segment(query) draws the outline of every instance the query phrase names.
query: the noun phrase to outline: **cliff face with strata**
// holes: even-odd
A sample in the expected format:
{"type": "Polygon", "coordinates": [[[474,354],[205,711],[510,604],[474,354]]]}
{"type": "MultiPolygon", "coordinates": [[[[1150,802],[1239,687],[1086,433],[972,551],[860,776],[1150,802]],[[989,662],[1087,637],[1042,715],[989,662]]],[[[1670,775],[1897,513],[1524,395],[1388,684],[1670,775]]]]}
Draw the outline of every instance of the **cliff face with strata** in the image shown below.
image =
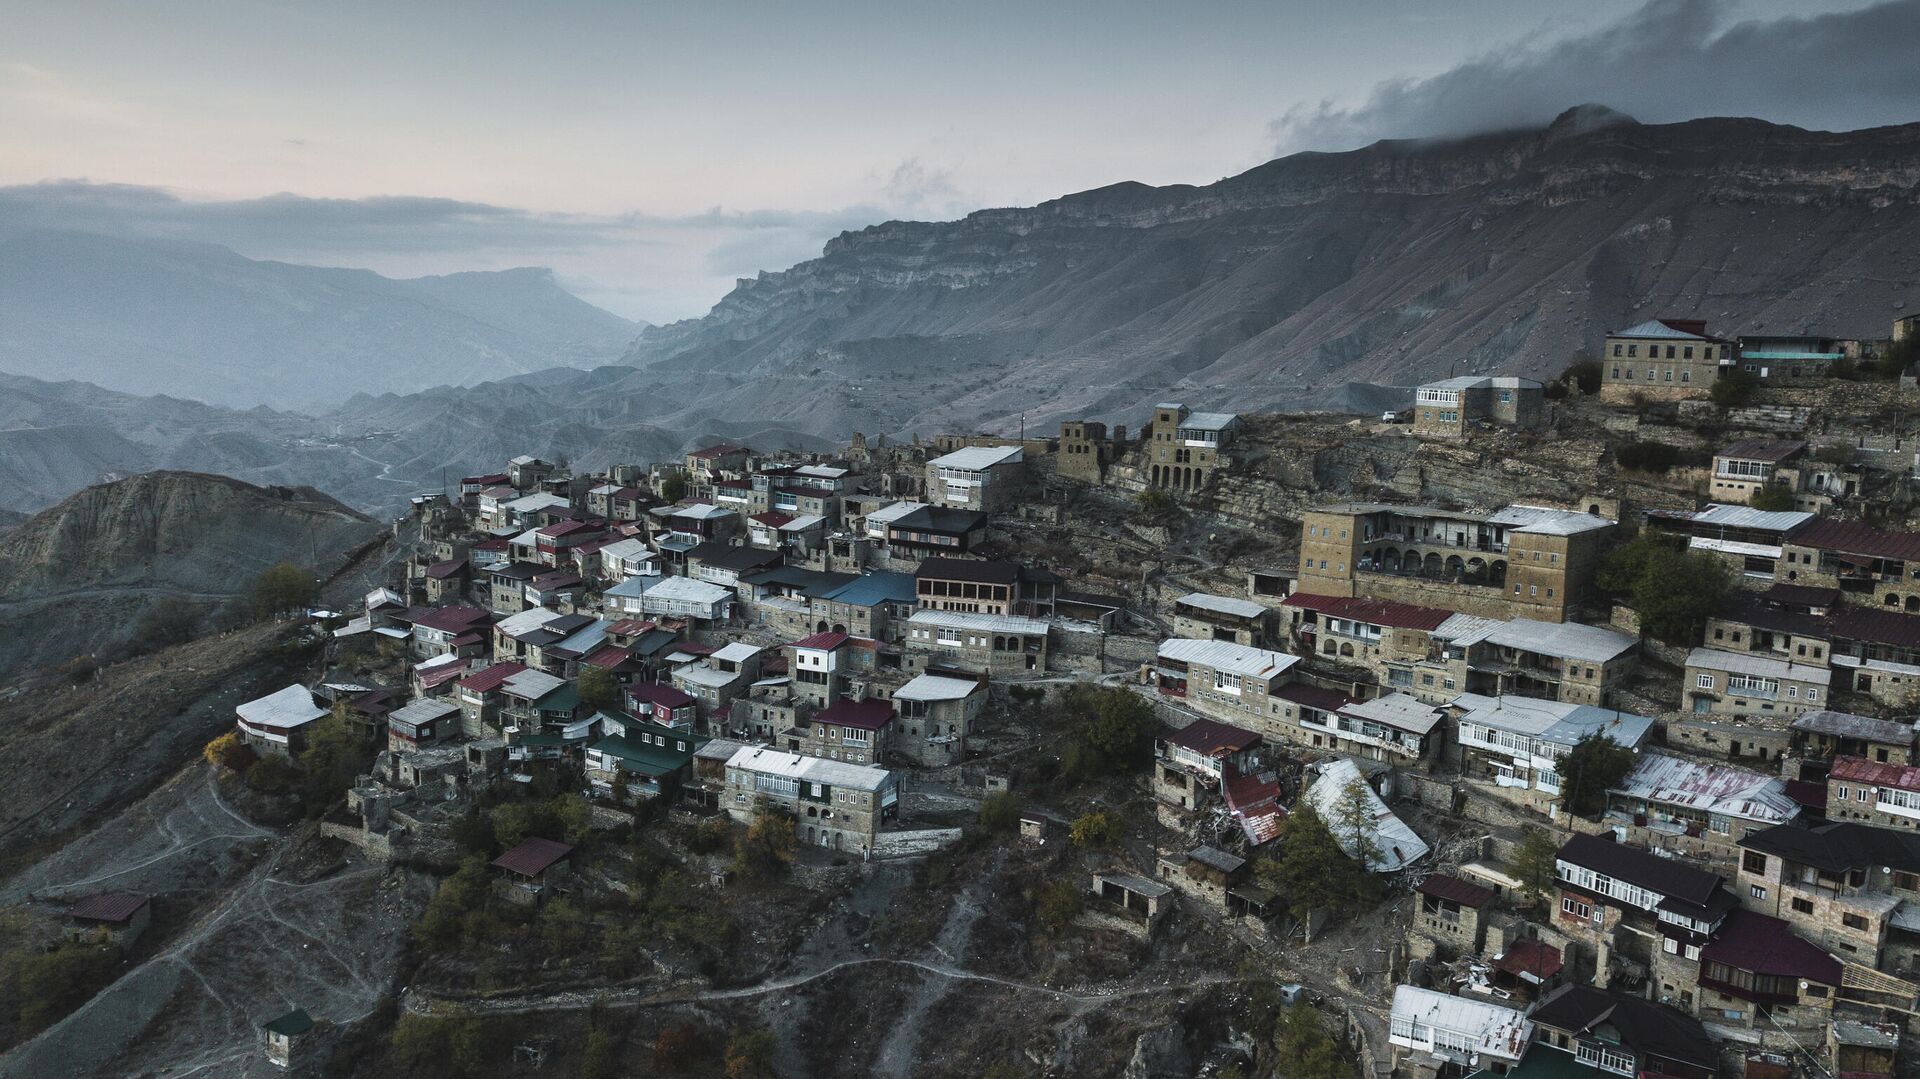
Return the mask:
{"type": "Polygon", "coordinates": [[[889,222],[833,239],[819,259],[743,282],[704,318],[648,330],[628,357],[660,391],[661,408],[693,417],[706,406],[824,418],[882,432],[973,424],[1005,429],[1075,414],[1132,423],[1158,398],[1242,409],[1376,403],[1358,384],[1406,385],[1451,372],[1555,373],[1608,326],[1683,311],[1733,333],[1812,328],[1847,335],[1884,336],[1893,317],[1920,302],[1920,125],[1830,135],[1740,119],[1651,126],[1588,108],[1541,130],[1438,143],[1383,143],[1346,154],[1298,154],[1204,187],[1119,184],[1026,208],[985,210],[951,223],[889,222]]]}

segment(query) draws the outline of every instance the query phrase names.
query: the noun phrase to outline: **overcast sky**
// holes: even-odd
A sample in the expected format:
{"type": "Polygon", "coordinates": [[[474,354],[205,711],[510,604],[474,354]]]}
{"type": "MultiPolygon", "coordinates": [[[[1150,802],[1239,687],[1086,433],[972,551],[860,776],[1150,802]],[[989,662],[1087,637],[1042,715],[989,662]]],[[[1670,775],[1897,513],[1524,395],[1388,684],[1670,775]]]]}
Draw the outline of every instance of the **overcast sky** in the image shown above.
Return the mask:
{"type": "Polygon", "coordinates": [[[1014,0],[770,3],[553,0],[543,3],[10,0],[0,45],[0,238],[25,226],[122,230],[224,243],[249,256],[373,268],[398,275],[536,264],[554,266],[574,291],[621,314],[658,322],[701,314],[739,277],[811,257],[833,233],[893,217],[948,218],[985,206],[1022,204],[1119,181],[1207,183],[1295,149],[1348,149],[1376,138],[1455,134],[1544,121],[1569,105],[1598,100],[1651,123],[1734,113],[1835,130],[1920,119],[1920,0],[1867,4],[1854,0],[1296,0],[1078,3],[1014,0]]]}

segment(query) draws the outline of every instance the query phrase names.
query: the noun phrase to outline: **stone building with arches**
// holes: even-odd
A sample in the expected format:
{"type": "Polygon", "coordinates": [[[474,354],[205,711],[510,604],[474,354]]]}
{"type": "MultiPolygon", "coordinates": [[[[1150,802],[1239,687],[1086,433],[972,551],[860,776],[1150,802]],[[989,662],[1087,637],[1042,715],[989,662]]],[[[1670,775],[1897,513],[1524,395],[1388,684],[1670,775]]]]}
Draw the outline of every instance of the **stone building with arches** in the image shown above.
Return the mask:
{"type": "Polygon", "coordinates": [[[1183,404],[1166,402],[1156,405],[1144,441],[1148,482],[1151,486],[1183,491],[1196,491],[1205,487],[1216,470],[1229,462],[1225,451],[1240,428],[1239,416],[1233,413],[1194,413],[1183,404]]]}

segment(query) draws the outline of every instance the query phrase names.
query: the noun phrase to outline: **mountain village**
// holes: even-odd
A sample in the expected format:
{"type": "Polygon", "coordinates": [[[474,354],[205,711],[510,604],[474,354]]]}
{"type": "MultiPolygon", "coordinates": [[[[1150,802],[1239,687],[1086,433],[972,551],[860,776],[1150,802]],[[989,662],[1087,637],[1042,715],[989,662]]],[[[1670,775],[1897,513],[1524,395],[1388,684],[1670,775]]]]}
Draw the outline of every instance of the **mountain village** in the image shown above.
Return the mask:
{"type": "MultiPolygon", "coordinates": [[[[1557,381],[1467,375],[1417,387],[1404,408],[1378,415],[1244,415],[1163,402],[1132,429],[1077,419],[1048,434],[851,440],[831,455],[709,444],[674,460],[583,469],[526,455],[416,498],[391,528],[392,574],[356,607],[297,616],[318,648],[312,675],[241,703],[206,756],[245,813],[298,828],[305,780],[345,751],[347,779],[306,807],[314,837],[437,882],[410,916],[423,954],[396,1009],[408,1019],[488,1023],[618,1001],[713,1002],[815,945],[805,926],[894,867],[911,872],[844,963],[920,962],[954,979],[991,977],[1081,1010],[1178,991],[1201,956],[1240,994],[1204,1039],[1150,1032],[1113,1049],[1129,1076],[1295,1074],[1256,1043],[1305,1007],[1370,1078],[1903,1075],[1920,998],[1920,419],[1912,369],[1920,316],[1907,316],[1882,341],[1716,336],[1703,321],[1668,317],[1619,330],[1557,381]],[[1002,977],[968,969],[965,939],[995,921],[1048,941],[1048,963],[1002,977]],[[486,972],[527,931],[573,994],[508,1003],[528,987],[486,972]],[[761,967],[717,957],[727,932],[739,944],[761,967]],[[619,936],[621,902],[653,912],[619,936]],[[939,894],[970,914],[918,910],[939,894]]],[[[350,1020],[313,1001],[257,1015],[260,1052],[274,1065],[309,1072],[354,1044],[350,1020]]],[[[1042,1075],[1105,1070],[1006,1018],[1006,1043],[938,1074],[1042,1075]]],[[[111,890],[59,898],[70,929],[134,949],[159,896],[111,890]]],[[[656,1070],[700,1074],[722,1052],[695,1023],[649,1035],[656,1070]]],[[[598,1051],[590,1034],[507,1037],[516,1067],[598,1051]]],[[[728,1062],[772,1045],[718,1023],[728,1062]]]]}

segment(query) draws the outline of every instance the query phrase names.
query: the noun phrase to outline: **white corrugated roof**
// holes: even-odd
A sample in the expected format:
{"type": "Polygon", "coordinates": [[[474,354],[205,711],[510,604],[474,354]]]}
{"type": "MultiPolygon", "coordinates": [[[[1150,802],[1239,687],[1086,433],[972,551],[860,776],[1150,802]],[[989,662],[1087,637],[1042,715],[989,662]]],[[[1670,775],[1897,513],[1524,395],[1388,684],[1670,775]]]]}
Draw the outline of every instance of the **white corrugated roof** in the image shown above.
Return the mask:
{"type": "Polygon", "coordinates": [[[1235,675],[1258,677],[1270,677],[1286,670],[1298,662],[1296,657],[1273,651],[1248,647],[1225,641],[1171,638],[1161,642],[1157,653],[1160,658],[1201,665],[1235,675]]]}
{"type": "Polygon", "coordinates": [[[1202,430],[1222,430],[1236,423],[1239,417],[1236,413],[1222,412],[1196,412],[1190,414],[1178,424],[1179,428],[1202,430]]]}
{"type": "Polygon", "coordinates": [[[1787,532],[1813,519],[1815,514],[1796,511],[1761,511],[1748,506],[1715,503],[1689,517],[1694,523],[1772,531],[1787,532]]]}
{"type": "Polygon", "coordinates": [[[1605,663],[1630,652],[1638,646],[1637,638],[1604,628],[1577,623],[1552,623],[1520,618],[1506,623],[1485,634],[1482,639],[1486,643],[1529,651],[1540,654],[1588,662],[1605,663]]]}
{"type": "Polygon", "coordinates": [[[1513,504],[1488,517],[1488,523],[1506,526],[1510,532],[1525,534],[1571,535],[1612,526],[1613,522],[1596,515],[1541,506],[1513,504]]]}
{"type": "Polygon", "coordinates": [[[929,625],[937,627],[1030,635],[1045,635],[1049,628],[1046,622],[1023,617],[933,610],[917,610],[910,616],[909,623],[917,625],[929,625]]]}
{"type": "Polygon", "coordinates": [[[566,684],[566,680],[540,670],[530,669],[514,673],[501,683],[502,690],[522,699],[537,701],[566,684]]]}
{"type": "Polygon", "coordinates": [[[940,468],[949,468],[973,471],[984,471],[1002,463],[1023,461],[1023,452],[1020,446],[977,446],[964,448],[931,460],[929,465],[940,468]]]}
{"type": "Polygon", "coordinates": [[[927,508],[927,504],[915,501],[897,501],[868,513],[865,519],[870,523],[887,524],[919,509],[927,508]]]}
{"type": "Polygon", "coordinates": [[[1521,1011],[1489,1002],[1455,996],[1402,983],[1395,988],[1391,1011],[1394,1026],[1419,1025],[1462,1036],[1471,1041],[1476,1051],[1517,1061],[1531,1043],[1533,1025],[1521,1011]]]}
{"type": "Polygon", "coordinates": [[[1802,663],[1798,664],[1752,653],[1736,653],[1701,647],[1689,651],[1686,661],[1686,667],[1749,675],[1758,677],[1799,681],[1824,686],[1829,684],[1831,673],[1828,668],[1802,663]]]}
{"type": "Polygon", "coordinates": [[[1203,609],[1244,618],[1258,618],[1270,610],[1263,605],[1253,601],[1196,592],[1181,596],[1176,602],[1203,609]]]}
{"type": "Polygon", "coordinates": [[[742,642],[732,642],[713,653],[714,660],[739,663],[744,662],[761,652],[762,648],[742,642]]]}
{"type": "Polygon", "coordinates": [[[1308,789],[1308,796],[1320,816],[1327,822],[1350,857],[1357,856],[1352,836],[1343,834],[1341,800],[1346,789],[1356,781],[1365,792],[1371,816],[1371,838],[1376,858],[1368,868],[1376,872],[1395,872],[1425,856],[1429,851],[1428,844],[1392,812],[1364,780],[1354,762],[1344,757],[1325,763],[1308,789]]]}
{"type": "Polygon", "coordinates": [[[853,764],[786,752],[763,746],[744,746],[728,759],[726,767],[764,774],[782,776],[826,785],[835,788],[875,791],[883,789],[891,780],[892,772],[878,766],[853,764]]]}
{"type": "Polygon", "coordinates": [[[542,607],[535,607],[517,613],[502,620],[494,628],[508,637],[516,637],[539,629],[550,622],[565,617],[561,613],[542,607]]]}
{"type": "Polygon", "coordinates": [[[711,603],[731,597],[734,592],[722,586],[682,576],[673,576],[664,579],[646,590],[646,598],[657,600],[678,600],[690,602],[711,603]]]}
{"type": "Polygon", "coordinates": [[[1498,619],[1454,613],[1433,630],[1430,635],[1462,646],[1479,643],[1486,635],[1506,624],[1498,619]]]}
{"type": "Polygon", "coordinates": [[[1700,341],[1708,339],[1702,336],[1675,329],[1657,320],[1649,320],[1626,329],[1609,333],[1608,337],[1700,341]]]}
{"type": "Polygon", "coordinates": [[[1353,702],[1342,706],[1339,710],[1341,714],[1376,722],[1422,735],[1429,733],[1441,720],[1441,709],[1405,694],[1394,693],[1377,699],[1353,702]]]}
{"type": "Polygon", "coordinates": [[[893,692],[894,700],[923,701],[962,700],[982,690],[976,681],[929,674],[920,674],[893,692]]]}
{"type": "Polygon", "coordinates": [[[285,729],[301,726],[327,716],[329,710],[316,706],[310,693],[303,685],[293,684],[267,696],[237,705],[236,712],[240,719],[251,725],[285,729]]]}

